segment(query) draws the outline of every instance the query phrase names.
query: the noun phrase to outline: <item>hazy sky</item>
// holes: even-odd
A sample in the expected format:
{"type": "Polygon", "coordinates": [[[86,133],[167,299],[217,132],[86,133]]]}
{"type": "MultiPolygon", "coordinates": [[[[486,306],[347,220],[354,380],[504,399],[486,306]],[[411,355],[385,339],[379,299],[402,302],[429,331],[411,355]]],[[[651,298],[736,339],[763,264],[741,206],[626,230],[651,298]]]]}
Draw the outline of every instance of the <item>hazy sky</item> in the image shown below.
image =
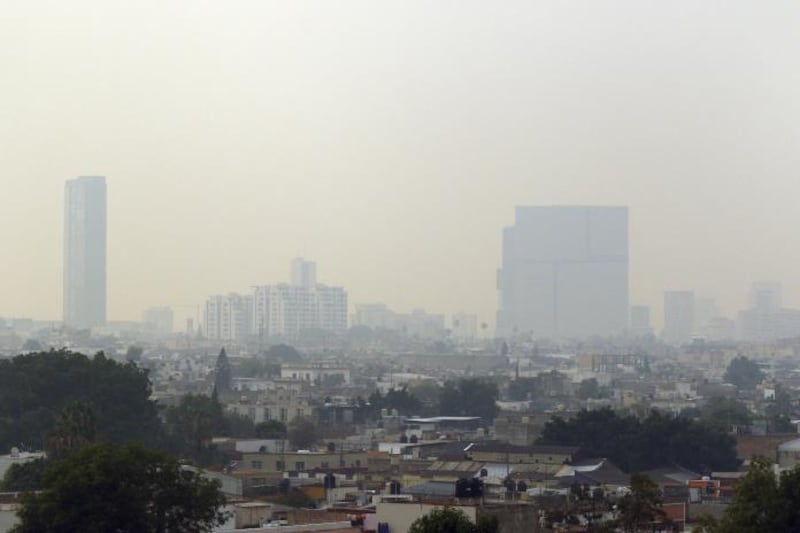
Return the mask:
{"type": "Polygon", "coordinates": [[[136,319],[147,305],[171,304],[182,317],[209,295],[287,279],[289,259],[298,254],[317,260],[320,280],[348,288],[351,303],[382,301],[402,311],[421,306],[436,312],[471,311],[493,324],[496,307],[495,272],[500,260],[501,227],[512,223],[515,204],[618,204],[631,206],[631,302],[651,304],[658,322],[665,288],[691,288],[716,298],[725,312],[743,305],[751,280],[782,279],[786,303],[800,306],[800,178],[800,2],[791,1],[408,1],[79,1],[0,0],[0,315],[60,318],[63,196],[64,180],[80,175],[107,175],[109,195],[108,305],[110,319],[136,319]]]}

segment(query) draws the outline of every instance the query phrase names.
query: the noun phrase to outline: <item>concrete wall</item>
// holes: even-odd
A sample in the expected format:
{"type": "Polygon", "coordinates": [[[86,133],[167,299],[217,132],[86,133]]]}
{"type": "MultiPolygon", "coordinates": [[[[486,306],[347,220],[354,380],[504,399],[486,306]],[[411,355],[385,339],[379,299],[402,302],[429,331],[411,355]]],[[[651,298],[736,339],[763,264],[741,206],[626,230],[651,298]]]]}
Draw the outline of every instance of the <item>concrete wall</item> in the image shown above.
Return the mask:
{"type": "MultiPolygon", "coordinates": [[[[389,524],[389,533],[404,533],[408,531],[414,521],[435,509],[440,509],[445,506],[425,503],[389,503],[381,502],[376,505],[377,522],[389,524]]],[[[476,507],[472,506],[457,506],[456,508],[464,512],[471,521],[475,523],[476,517],[476,507]]]]}

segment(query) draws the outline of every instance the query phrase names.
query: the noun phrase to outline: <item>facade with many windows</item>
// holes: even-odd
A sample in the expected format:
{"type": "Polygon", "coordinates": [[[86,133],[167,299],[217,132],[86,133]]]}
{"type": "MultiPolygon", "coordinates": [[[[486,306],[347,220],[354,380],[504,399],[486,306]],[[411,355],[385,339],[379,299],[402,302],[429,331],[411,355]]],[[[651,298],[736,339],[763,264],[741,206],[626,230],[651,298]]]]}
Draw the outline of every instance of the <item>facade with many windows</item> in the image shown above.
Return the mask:
{"type": "Polygon", "coordinates": [[[227,341],[243,341],[248,337],[252,329],[253,296],[231,293],[227,295],[216,295],[208,298],[205,305],[204,322],[205,333],[208,339],[227,341]]]}

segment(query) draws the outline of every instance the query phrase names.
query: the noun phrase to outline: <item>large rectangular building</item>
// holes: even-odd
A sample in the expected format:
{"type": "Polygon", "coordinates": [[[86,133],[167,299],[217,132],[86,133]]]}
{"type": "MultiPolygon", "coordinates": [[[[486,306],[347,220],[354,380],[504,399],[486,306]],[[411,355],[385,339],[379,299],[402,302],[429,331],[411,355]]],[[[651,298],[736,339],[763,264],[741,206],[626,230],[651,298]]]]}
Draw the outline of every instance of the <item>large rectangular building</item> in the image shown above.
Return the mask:
{"type": "Polygon", "coordinates": [[[693,291],[680,290],[664,291],[664,329],[662,335],[664,342],[671,344],[683,344],[691,341],[695,331],[695,296],[693,291]]]}
{"type": "Polygon", "coordinates": [[[502,336],[532,336],[536,338],[584,338],[596,336],[606,337],[623,333],[628,326],[628,207],[558,206],[517,207],[515,224],[503,230],[502,266],[498,272],[499,308],[497,316],[497,335],[502,336]]]}
{"type": "Polygon", "coordinates": [[[63,321],[66,326],[82,329],[103,325],[106,320],[106,184],[105,177],[81,177],[67,181],[65,187],[63,279],[63,321]]]}
{"type": "Polygon", "coordinates": [[[347,319],[348,301],[347,292],[342,288],[317,284],[313,287],[307,287],[283,284],[255,286],[253,297],[253,333],[260,336],[264,335],[274,337],[294,338],[303,332],[314,330],[323,330],[338,334],[344,333],[347,328],[347,319]]]}
{"type": "Polygon", "coordinates": [[[234,293],[226,295],[216,295],[208,298],[205,305],[204,320],[205,333],[208,339],[226,341],[244,341],[251,334],[253,318],[253,298],[248,295],[242,295],[234,293]]]}

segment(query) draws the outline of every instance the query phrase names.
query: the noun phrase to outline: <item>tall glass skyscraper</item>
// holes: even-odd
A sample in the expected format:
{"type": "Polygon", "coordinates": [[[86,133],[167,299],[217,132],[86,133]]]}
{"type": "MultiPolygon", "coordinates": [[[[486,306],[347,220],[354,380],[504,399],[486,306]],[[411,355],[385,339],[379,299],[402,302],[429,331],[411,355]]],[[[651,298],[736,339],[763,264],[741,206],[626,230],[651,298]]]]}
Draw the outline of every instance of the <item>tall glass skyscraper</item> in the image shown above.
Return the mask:
{"type": "Polygon", "coordinates": [[[584,338],[596,336],[606,337],[623,333],[628,326],[628,211],[625,207],[564,206],[545,206],[541,207],[517,207],[515,226],[504,228],[502,268],[498,271],[499,308],[497,316],[497,335],[502,336],[522,335],[537,338],[584,338]]]}
{"type": "Polygon", "coordinates": [[[106,184],[105,177],[80,177],[66,182],[65,191],[64,230],[63,313],[63,320],[66,326],[84,329],[104,324],[106,319],[106,184]]]}

